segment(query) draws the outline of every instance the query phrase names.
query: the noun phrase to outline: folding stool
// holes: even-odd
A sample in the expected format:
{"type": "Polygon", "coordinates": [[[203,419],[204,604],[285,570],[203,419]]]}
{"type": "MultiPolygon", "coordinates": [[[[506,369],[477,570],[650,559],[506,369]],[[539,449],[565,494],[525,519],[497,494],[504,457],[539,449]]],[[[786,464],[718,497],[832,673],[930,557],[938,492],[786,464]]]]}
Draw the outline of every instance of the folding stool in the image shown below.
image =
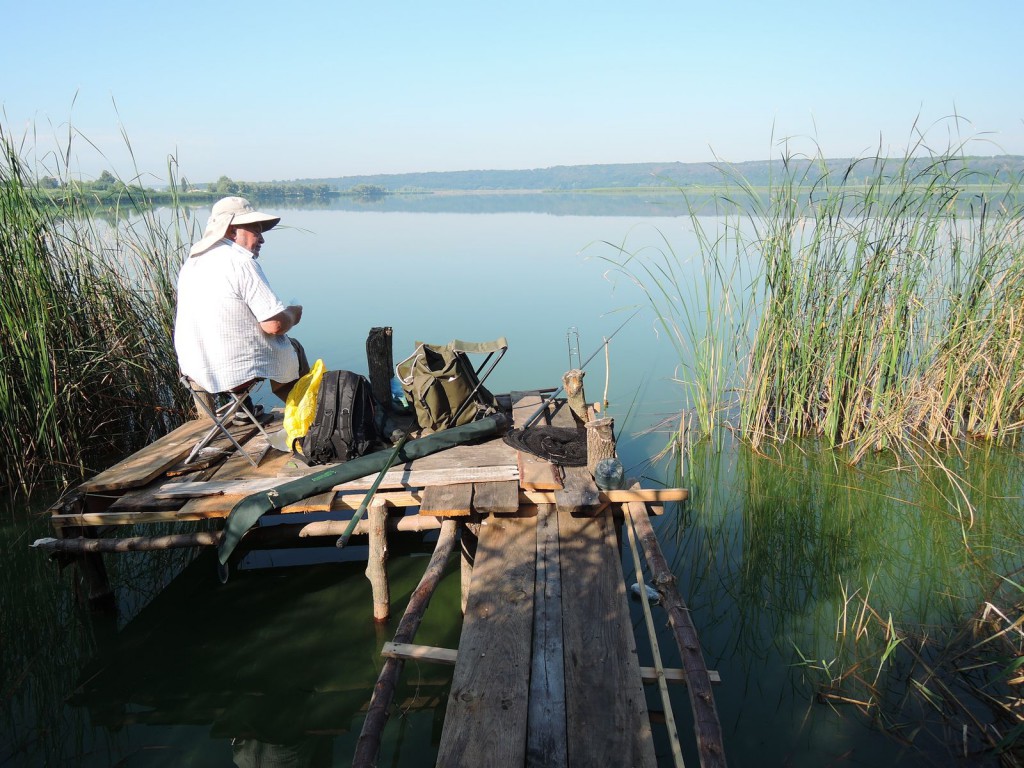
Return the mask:
{"type": "MultiPolygon", "coordinates": [[[[195,445],[184,463],[189,465],[218,435],[224,435],[247,459],[254,468],[258,463],[241,445],[230,432],[233,419],[240,415],[253,424],[269,442],[270,438],[257,417],[246,405],[246,400],[258,387],[263,382],[263,378],[257,378],[226,392],[210,393],[215,404],[212,409],[203,397],[194,397],[195,403],[213,420],[213,425],[200,441],[195,445]],[[217,406],[216,401],[222,397],[227,401],[222,405],[217,406]]],[[[193,393],[204,393],[188,377],[183,375],[180,380],[193,393]]]]}

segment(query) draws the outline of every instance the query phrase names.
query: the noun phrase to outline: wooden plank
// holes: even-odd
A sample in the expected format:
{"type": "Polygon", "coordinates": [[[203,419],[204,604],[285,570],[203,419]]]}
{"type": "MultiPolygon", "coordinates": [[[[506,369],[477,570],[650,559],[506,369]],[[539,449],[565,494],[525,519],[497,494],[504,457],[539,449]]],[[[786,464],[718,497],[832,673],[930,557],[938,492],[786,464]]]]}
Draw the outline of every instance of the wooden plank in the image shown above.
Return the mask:
{"type": "Polygon", "coordinates": [[[524,489],[533,490],[556,490],[561,489],[563,485],[558,468],[544,460],[525,452],[518,452],[517,457],[517,465],[520,477],[520,484],[524,489]]]}
{"type": "Polygon", "coordinates": [[[489,518],[481,527],[470,594],[459,644],[460,660],[455,669],[436,764],[445,768],[496,766],[523,766],[525,757],[531,638],[533,612],[536,520],[532,518],[489,518]]]}
{"type": "Polygon", "coordinates": [[[331,511],[334,499],[336,495],[334,491],[328,491],[285,506],[281,510],[282,514],[325,512],[331,511]]]}
{"type": "Polygon", "coordinates": [[[211,426],[212,422],[208,420],[195,420],[187,422],[170,433],[160,438],[131,456],[97,475],[80,486],[81,490],[87,493],[97,493],[124,490],[139,487],[145,485],[157,477],[167,469],[186,457],[196,443],[211,426]]]}
{"type": "Polygon", "coordinates": [[[181,510],[148,510],[69,514],[56,514],[51,517],[51,523],[56,529],[71,526],[90,527],[112,525],[130,525],[160,522],[183,522],[221,518],[225,517],[230,510],[229,506],[226,510],[191,510],[187,513],[181,510]]]}
{"type": "Polygon", "coordinates": [[[431,486],[424,489],[419,514],[440,517],[459,517],[471,515],[473,484],[458,484],[456,485],[431,486]]]}
{"type": "Polygon", "coordinates": [[[509,465],[515,464],[516,451],[499,437],[476,444],[466,444],[454,446],[445,450],[405,463],[402,468],[411,470],[453,468],[454,467],[479,467],[509,465]]]}
{"type": "Polygon", "coordinates": [[[156,495],[158,488],[145,487],[128,491],[120,496],[108,507],[106,511],[161,510],[178,510],[187,500],[183,498],[167,498],[156,495]]]}
{"type": "Polygon", "coordinates": [[[559,514],[559,545],[561,568],[569,766],[581,768],[598,765],[655,766],[656,762],[645,696],[641,682],[635,641],[627,603],[613,518],[609,510],[595,517],[578,518],[565,514],[559,514]]]}
{"type": "Polygon", "coordinates": [[[538,511],[536,549],[536,578],[534,594],[534,627],[532,649],[526,763],[527,768],[559,768],[568,764],[562,614],[562,600],[558,532],[558,515],[552,505],[542,505],[538,511]]]}
{"type": "MultiPolygon", "coordinates": [[[[523,428],[527,421],[532,418],[544,401],[540,393],[536,391],[515,391],[511,393],[513,427],[523,428]]],[[[540,416],[536,423],[547,423],[549,417],[546,412],[540,416]]]]}
{"type": "MultiPolygon", "coordinates": [[[[523,488],[535,490],[556,490],[562,488],[561,476],[557,467],[545,460],[526,452],[517,451],[517,464],[520,475],[520,483],[523,488]]],[[[539,394],[513,393],[513,422],[515,427],[520,428],[529,420],[542,404],[542,399],[539,394]]],[[[546,419],[543,415],[537,423],[546,423],[546,419]]]]}
{"type": "MultiPolygon", "coordinates": [[[[255,468],[242,456],[236,454],[223,463],[214,476],[214,481],[221,482],[240,479],[267,478],[276,485],[289,481],[301,476],[315,472],[319,468],[306,466],[289,453],[277,451],[269,447],[267,440],[261,434],[242,446],[264,457],[255,468]]],[[[249,494],[238,494],[234,496],[220,496],[211,501],[204,499],[192,499],[182,506],[181,511],[182,515],[197,515],[207,517],[226,517],[233,505],[249,494]]]]}
{"type": "Polygon", "coordinates": [[[380,654],[385,657],[407,660],[414,660],[432,662],[452,666],[456,664],[458,653],[457,649],[449,649],[405,643],[388,642],[384,643],[380,654]]]}
{"type": "MultiPolygon", "coordinates": [[[[453,666],[457,664],[458,650],[406,643],[389,642],[384,643],[380,654],[385,657],[436,663],[447,666],[453,666]]],[[[685,670],[678,668],[663,668],[666,681],[675,684],[686,685],[686,675],[685,670]]],[[[657,671],[652,667],[640,666],[639,670],[643,683],[654,683],[657,678],[657,671]]],[[[721,676],[717,671],[709,670],[709,676],[713,684],[721,684],[721,676]]]]}
{"type": "Polygon", "coordinates": [[[473,507],[479,514],[514,514],[518,511],[520,499],[518,479],[499,482],[475,482],[473,488],[473,507]]]}
{"type": "Polygon", "coordinates": [[[601,501],[599,490],[592,476],[586,467],[564,467],[564,489],[553,492],[558,512],[567,514],[596,513],[601,501]]]}
{"type": "MultiPolygon", "coordinates": [[[[419,488],[435,485],[508,481],[518,481],[518,471],[514,464],[497,466],[468,468],[457,467],[428,470],[390,470],[383,476],[379,489],[419,488]]],[[[242,480],[208,481],[185,481],[165,484],[155,491],[156,497],[184,497],[189,498],[214,495],[246,495],[270,489],[284,481],[279,477],[261,477],[242,480]]],[[[368,490],[379,473],[372,473],[363,478],[332,487],[333,491],[368,490]]]]}
{"type": "MultiPolygon", "coordinates": [[[[56,527],[65,527],[71,525],[94,526],[101,525],[129,525],[137,523],[190,521],[226,517],[234,505],[245,496],[224,495],[192,499],[178,511],[139,510],[125,509],[96,513],[72,513],[52,515],[51,522],[56,527]]],[[[641,489],[629,490],[600,491],[601,502],[620,503],[633,500],[641,501],[680,500],[687,498],[687,491],[683,489],[641,489]]],[[[535,505],[555,503],[555,492],[521,490],[519,495],[520,515],[531,515],[535,514],[535,505]]],[[[419,506],[422,501],[422,491],[392,491],[381,494],[392,507],[406,507],[419,506]]],[[[331,511],[353,510],[357,508],[366,494],[358,492],[336,494],[331,504],[331,511]]]]}
{"type": "MultiPolygon", "coordinates": [[[[686,670],[679,668],[663,668],[666,681],[670,683],[686,685],[687,681],[686,670]]],[[[639,666],[641,678],[644,683],[653,683],[657,681],[657,673],[654,667],[639,666]]],[[[721,677],[719,672],[712,670],[708,670],[708,676],[712,683],[717,684],[721,684],[721,677]]]]}

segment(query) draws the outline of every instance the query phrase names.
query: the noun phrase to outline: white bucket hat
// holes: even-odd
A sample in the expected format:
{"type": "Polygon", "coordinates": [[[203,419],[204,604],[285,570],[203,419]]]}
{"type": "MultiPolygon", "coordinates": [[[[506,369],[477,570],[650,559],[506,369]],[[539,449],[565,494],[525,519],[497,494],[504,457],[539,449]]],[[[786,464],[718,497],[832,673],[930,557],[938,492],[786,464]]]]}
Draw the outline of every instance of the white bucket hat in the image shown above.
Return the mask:
{"type": "Polygon", "coordinates": [[[280,222],[280,218],[256,211],[246,198],[231,196],[219,200],[213,207],[202,238],[191,247],[189,256],[194,256],[206,251],[226,236],[229,226],[236,226],[246,224],[263,223],[262,231],[266,231],[274,227],[280,222]]]}

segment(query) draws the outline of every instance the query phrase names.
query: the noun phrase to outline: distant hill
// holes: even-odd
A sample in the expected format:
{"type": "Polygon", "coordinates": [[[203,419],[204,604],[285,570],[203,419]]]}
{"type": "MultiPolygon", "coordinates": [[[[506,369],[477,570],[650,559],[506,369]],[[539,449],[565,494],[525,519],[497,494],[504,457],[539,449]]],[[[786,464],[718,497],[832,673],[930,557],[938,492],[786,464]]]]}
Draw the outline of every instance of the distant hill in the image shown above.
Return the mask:
{"type": "MultiPolygon", "coordinates": [[[[821,161],[790,159],[784,167],[783,161],[753,161],[731,164],[674,162],[565,166],[526,170],[481,170],[368,175],[294,180],[301,184],[328,184],[332,189],[343,190],[360,185],[381,186],[392,192],[407,191],[472,191],[620,189],[643,187],[686,187],[719,186],[741,177],[752,186],[766,186],[772,178],[778,179],[788,170],[796,179],[812,183],[820,176],[822,162],[833,177],[847,175],[854,181],[877,178],[880,163],[884,173],[890,175],[897,173],[903,164],[912,176],[936,161],[928,158],[880,160],[868,158],[851,163],[851,159],[832,159],[821,161]]],[[[993,182],[1014,183],[1024,180],[1024,156],[1001,155],[962,157],[947,160],[947,173],[956,173],[968,182],[989,183],[993,182]]]]}

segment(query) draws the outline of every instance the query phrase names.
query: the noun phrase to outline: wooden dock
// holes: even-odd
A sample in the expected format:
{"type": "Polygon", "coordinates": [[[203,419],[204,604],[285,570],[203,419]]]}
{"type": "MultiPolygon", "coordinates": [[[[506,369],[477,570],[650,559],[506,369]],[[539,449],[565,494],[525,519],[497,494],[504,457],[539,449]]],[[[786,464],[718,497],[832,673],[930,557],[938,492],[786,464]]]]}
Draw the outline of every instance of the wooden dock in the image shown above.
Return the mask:
{"type": "MultiPolygon", "coordinates": [[[[435,553],[391,643],[385,645],[386,662],[373,694],[353,765],[374,765],[395,682],[408,657],[456,665],[437,760],[437,766],[656,766],[644,684],[688,683],[702,765],[725,765],[711,685],[718,677],[705,669],[698,641],[670,574],[658,573],[656,542],[647,515],[660,513],[662,503],[686,499],[685,489],[599,490],[586,467],[561,467],[514,449],[498,437],[418,459],[387,471],[367,516],[353,531],[369,541],[367,574],[374,589],[373,619],[386,621],[390,610],[386,571],[387,539],[410,531],[441,530],[435,553]],[[683,653],[684,669],[640,668],[621,564],[622,541],[640,542],[683,653]],[[461,545],[464,620],[458,649],[428,648],[415,644],[415,629],[456,545],[461,545]]],[[[227,439],[217,445],[224,452],[188,466],[181,463],[209,422],[194,420],[81,485],[50,510],[55,537],[36,544],[75,564],[82,598],[96,604],[109,598],[103,555],[175,547],[215,547],[223,540],[219,524],[242,498],[317,470],[263,444],[254,429],[239,428],[234,436],[251,453],[262,455],[257,468],[230,452],[227,439]],[[136,534],[133,525],[161,522],[186,529],[157,536],[136,534]]],[[[367,476],[274,511],[272,525],[255,525],[244,537],[233,562],[248,549],[323,544],[343,532],[374,478],[367,476]]],[[[514,395],[512,420],[537,411],[539,394],[514,395]]],[[[564,402],[544,413],[549,423],[577,424],[564,402]]]]}

